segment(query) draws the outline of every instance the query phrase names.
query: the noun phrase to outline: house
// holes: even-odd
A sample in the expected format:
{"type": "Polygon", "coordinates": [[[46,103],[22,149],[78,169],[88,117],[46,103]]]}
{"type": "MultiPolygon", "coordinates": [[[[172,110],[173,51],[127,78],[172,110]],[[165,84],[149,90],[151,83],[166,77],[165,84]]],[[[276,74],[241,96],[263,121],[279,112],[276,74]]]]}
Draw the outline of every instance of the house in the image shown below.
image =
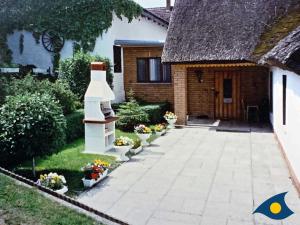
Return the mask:
{"type": "MultiPolygon", "coordinates": [[[[126,18],[121,19],[114,15],[112,25],[104,34],[97,39],[95,47],[92,53],[97,54],[104,57],[108,57],[114,65],[114,80],[113,84],[116,97],[116,102],[122,102],[125,98],[124,83],[123,54],[122,49],[119,45],[119,43],[142,42],[152,43],[153,42],[164,43],[166,37],[171,8],[170,1],[167,1],[168,5],[165,7],[160,7],[144,9],[140,17],[134,19],[129,23],[126,18]]],[[[46,70],[50,67],[52,67],[52,54],[46,50],[41,42],[37,43],[30,32],[24,31],[17,31],[8,36],[8,45],[12,52],[12,63],[27,65],[33,65],[38,68],[46,70]],[[19,49],[20,37],[23,34],[24,43],[22,53],[19,49]]],[[[60,54],[62,59],[72,57],[73,53],[73,41],[69,40],[66,40],[60,54]]],[[[153,46],[147,46],[148,49],[153,49],[153,46]]],[[[157,56],[161,57],[161,54],[157,56]]]]}
{"type": "Polygon", "coordinates": [[[246,1],[227,1],[213,0],[209,1],[189,0],[177,0],[173,9],[162,59],[164,63],[171,64],[173,93],[174,97],[173,102],[174,110],[177,116],[179,125],[185,125],[191,116],[229,120],[248,120],[249,112],[258,117],[269,117],[273,125],[274,129],[290,167],[296,185],[300,191],[300,168],[299,164],[300,156],[299,149],[300,103],[300,3],[296,0],[260,1],[256,0],[246,1]]]}

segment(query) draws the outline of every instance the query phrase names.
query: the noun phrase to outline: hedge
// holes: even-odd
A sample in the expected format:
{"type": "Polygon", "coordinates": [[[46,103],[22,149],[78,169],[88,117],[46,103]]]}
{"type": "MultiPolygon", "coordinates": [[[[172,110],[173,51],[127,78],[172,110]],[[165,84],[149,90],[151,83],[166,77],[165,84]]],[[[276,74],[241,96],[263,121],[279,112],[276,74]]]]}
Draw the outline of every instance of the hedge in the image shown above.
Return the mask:
{"type": "Polygon", "coordinates": [[[79,138],[85,137],[84,136],[84,126],[83,121],[84,117],[84,113],[83,109],[79,110],[78,110],[73,113],[66,116],[66,124],[67,122],[66,131],[66,137],[67,143],[69,143],[79,138]]]}
{"type": "Polygon", "coordinates": [[[162,102],[164,103],[149,103],[145,105],[142,105],[141,107],[149,116],[149,120],[151,124],[156,124],[164,121],[164,119],[163,117],[166,111],[170,111],[170,103],[166,102],[162,102]]]}

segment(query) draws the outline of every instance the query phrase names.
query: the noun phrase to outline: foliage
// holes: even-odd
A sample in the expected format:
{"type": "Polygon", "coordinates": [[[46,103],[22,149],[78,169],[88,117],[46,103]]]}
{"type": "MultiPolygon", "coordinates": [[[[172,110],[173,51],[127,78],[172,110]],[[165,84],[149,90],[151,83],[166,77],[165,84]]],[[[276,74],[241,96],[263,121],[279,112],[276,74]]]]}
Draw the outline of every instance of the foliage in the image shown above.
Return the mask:
{"type": "Polygon", "coordinates": [[[54,190],[58,190],[63,188],[66,183],[66,181],[65,177],[56,173],[50,173],[48,174],[41,174],[39,179],[38,182],[41,185],[49,188],[54,190]]]}
{"type": "Polygon", "coordinates": [[[10,78],[6,76],[1,76],[0,79],[0,107],[4,102],[6,97],[9,93],[9,90],[10,78]]]}
{"type": "MultiPolygon", "coordinates": [[[[115,157],[103,155],[85,154],[82,152],[84,149],[84,139],[79,139],[72,143],[67,145],[60,149],[58,153],[50,156],[43,156],[36,158],[36,167],[37,175],[48,173],[54,171],[60,174],[64,175],[67,181],[69,190],[67,194],[72,196],[82,192],[84,188],[81,180],[83,176],[81,168],[89,162],[93,162],[96,158],[109,163],[111,167],[115,166],[115,157]]],[[[31,167],[31,163],[32,162],[28,161],[23,163],[15,169],[15,172],[24,176],[28,178],[32,179],[31,167]]]]}
{"type": "Polygon", "coordinates": [[[151,124],[154,124],[159,123],[163,121],[163,117],[166,111],[170,110],[170,103],[166,102],[162,102],[164,103],[148,103],[144,105],[141,106],[144,111],[149,115],[149,120],[151,124]]]}
{"type": "Polygon", "coordinates": [[[62,108],[65,115],[71,113],[75,111],[79,103],[77,96],[70,90],[68,83],[63,80],[58,80],[54,82],[51,82],[47,80],[40,80],[35,79],[32,75],[28,75],[22,79],[15,79],[11,82],[10,87],[10,95],[15,95],[27,93],[37,93],[44,94],[46,93],[54,97],[59,103],[62,108]]]}
{"type": "Polygon", "coordinates": [[[80,51],[75,53],[74,57],[63,60],[60,64],[60,76],[68,82],[72,91],[82,100],[84,99],[84,95],[88,86],[90,82],[90,66],[91,62],[105,62],[107,70],[107,80],[108,84],[112,87],[113,75],[112,71],[112,67],[109,58],[103,58],[99,56],[94,56],[90,54],[80,51]]]}
{"type": "Polygon", "coordinates": [[[5,224],[37,224],[44,225],[48,224],[55,225],[93,225],[100,224],[91,218],[74,210],[50,199],[44,196],[35,189],[27,187],[16,182],[12,179],[0,173],[0,197],[1,220],[5,224]]]}
{"type": "Polygon", "coordinates": [[[80,138],[84,137],[84,123],[83,125],[84,114],[83,110],[78,110],[66,116],[66,139],[67,143],[69,143],[79,138],[80,138]]]}
{"type": "Polygon", "coordinates": [[[54,98],[47,94],[25,94],[8,97],[5,104],[0,109],[0,164],[15,164],[20,161],[38,156],[50,154],[54,152],[65,143],[65,129],[66,123],[60,107],[57,103],[54,98]]]}
{"type": "Polygon", "coordinates": [[[149,121],[148,116],[148,115],[140,106],[136,101],[132,99],[132,100],[120,106],[119,113],[118,111],[117,115],[119,119],[116,124],[118,128],[119,128],[124,131],[133,131],[134,127],[138,124],[142,123],[146,123],[149,121]]]}
{"type": "Polygon", "coordinates": [[[15,30],[27,30],[32,32],[38,42],[41,34],[46,30],[51,30],[57,32],[66,39],[75,41],[81,44],[82,48],[86,51],[91,51],[94,47],[96,39],[106,30],[111,26],[114,13],[120,18],[124,16],[130,21],[134,18],[138,17],[142,12],[142,8],[132,0],[54,0],[50,1],[44,0],[2,0],[0,3],[0,54],[2,59],[7,62],[11,59],[11,53],[8,48],[6,42],[6,38],[7,34],[11,33],[15,30]]]}

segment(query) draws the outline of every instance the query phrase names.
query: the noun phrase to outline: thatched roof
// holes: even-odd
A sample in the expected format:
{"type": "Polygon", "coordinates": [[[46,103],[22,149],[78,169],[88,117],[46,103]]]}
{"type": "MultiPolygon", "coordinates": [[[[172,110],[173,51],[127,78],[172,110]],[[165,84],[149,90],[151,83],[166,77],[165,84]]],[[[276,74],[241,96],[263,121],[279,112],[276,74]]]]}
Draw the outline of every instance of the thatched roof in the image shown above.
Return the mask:
{"type": "Polygon", "coordinates": [[[276,18],[286,13],[292,4],[299,3],[299,0],[245,0],[241,1],[231,0],[176,0],[171,17],[167,38],[162,57],[164,62],[193,62],[227,60],[252,60],[252,55],[259,41],[262,34],[269,25],[273,23],[276,18]]]}
{"type": "Polygon", "coordinates": [[[259,62],[259,63],[264,64],[266,64],[278,66],[286,69],[291,70],[299,74],[300,74],[300,26],[299,26],[292,32],[286,37],[279,42],[272,50],[262,57],[262,58],[259,62]]]}

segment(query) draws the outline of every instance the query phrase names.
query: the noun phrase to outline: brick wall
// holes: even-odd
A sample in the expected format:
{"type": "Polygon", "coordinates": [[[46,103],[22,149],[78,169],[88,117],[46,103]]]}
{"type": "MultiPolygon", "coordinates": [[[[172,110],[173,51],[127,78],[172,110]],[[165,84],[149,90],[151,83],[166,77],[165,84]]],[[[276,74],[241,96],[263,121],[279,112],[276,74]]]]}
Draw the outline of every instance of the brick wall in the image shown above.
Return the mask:
{"type": "Polygon", "coordinates": [[[145,101],[150,102],[162,102],[167,101],[173,104],[174,101],[173,84],[155,83],[137,83],[137,64],[136,59],[140,57],[161,57],[162,53],[162,47],[126,47],[123,52],[124,56],[124,87],[126,95],[131,89],[134,91],[136,97],[145,101]]]}
{"type": "Polygon", "coordinates": [[[240,76],[240,101],[244,100],[246,104],[260,105],[264,98],[268,97],[268,69],[261,67],[236,67],[234,68],[187,68],[187,91],[188,95],[187,99],[187,111],[188,115],[193,115],[200,116],[205,115],[211,118],[214,116],[215,106],[215,102],[214,91],[212,90],[215,86],[215,72],[224,71],[236,71],[240,76]],[[200,69],[203,71],[203,83],[199,83],[196,75],[196,71],[200,69]]]}
{"type": "Polygon", "coordinates": [[[187,81],[186,68],[179,65],[173,65],[172,68],[172,73],[174,85],[174,111],[178,118],[177,123],[177,124],[181,125],[185,125],[186,123],[187,109],[187,90],[187,81]]]}
{"type": "Polygon", "coordinates": [[[187,110],[189,115],[198,116],[207,116],[211,118],[214,116],[214,92],[213,88],[215,87],[214,70],[201,69],[203,72],[203,81],[201,84],[198,80],[196,73],[199,69],[195,68],[187,68],[187,77],[188,99],[188,110],[187,110]]]}

